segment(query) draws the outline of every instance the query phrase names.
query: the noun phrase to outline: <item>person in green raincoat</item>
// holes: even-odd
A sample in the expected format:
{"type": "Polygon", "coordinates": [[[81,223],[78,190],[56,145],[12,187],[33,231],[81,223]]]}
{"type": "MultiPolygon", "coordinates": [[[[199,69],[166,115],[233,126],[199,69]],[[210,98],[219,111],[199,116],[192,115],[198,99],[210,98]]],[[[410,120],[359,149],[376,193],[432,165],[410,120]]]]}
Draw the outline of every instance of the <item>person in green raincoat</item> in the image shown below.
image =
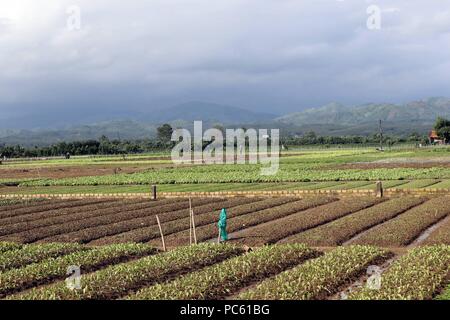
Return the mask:
{"type": "Polygon", "coordinates": [[[228,235],[226,230],[227,226],[227,213],[225,207],[221,212],[218,224],[219,230],[219,241],[227,241],[228,239],[228,235]]]}

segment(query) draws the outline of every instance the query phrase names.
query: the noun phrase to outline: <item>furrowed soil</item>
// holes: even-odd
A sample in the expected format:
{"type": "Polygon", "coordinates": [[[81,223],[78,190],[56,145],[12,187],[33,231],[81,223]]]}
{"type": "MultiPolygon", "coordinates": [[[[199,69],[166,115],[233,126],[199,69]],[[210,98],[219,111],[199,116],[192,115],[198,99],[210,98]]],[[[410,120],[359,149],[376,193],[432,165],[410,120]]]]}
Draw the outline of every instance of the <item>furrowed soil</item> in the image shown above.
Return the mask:
{"type": "MultiPolygon", "coordinates": [[[[172,200],[160,200],[164,204],[160,206],[155,205],[155,203],[149,201],[151,208],[139,209],[134,209],[130,211],[124,210],[121,208],[112,210],[113,212],[106,214],[98,214],[94,212],[82,213],[85,214],[94,216],[89,218],[67,222],[61,222],[50,226],[34,228],[0,237],[0,241],[9,241],[25,243],[30,243],[49,237],[95,226],[109,224],[115,222],[134,219],[140,217],[160,214],[167,219],[170,220],[170,212],[190,207],[187,199],[181,201],[177,198],[172,200]]],[[[219,200],[217,199],[193,199],[193,205],[195,206],[219,200]]]]}

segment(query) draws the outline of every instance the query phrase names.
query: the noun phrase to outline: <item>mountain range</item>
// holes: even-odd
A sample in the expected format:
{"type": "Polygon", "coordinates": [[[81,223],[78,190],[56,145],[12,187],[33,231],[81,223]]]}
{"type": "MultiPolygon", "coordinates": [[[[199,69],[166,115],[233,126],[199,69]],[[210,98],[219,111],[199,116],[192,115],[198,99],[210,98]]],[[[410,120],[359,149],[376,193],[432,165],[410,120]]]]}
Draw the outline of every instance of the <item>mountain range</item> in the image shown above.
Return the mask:
{"type": "MultiPolygon", "coordinates": [[[[163,123],[168,123],[175,127],[191,129],[194,120],[202,120],[205,128],[218,125],[234,128],[238,126],[260,128],[280,128],[283,134],[295,134],[299,135],[312,131],[320,135],[371,135],[377,132],[379,120],[383,121],[383,129],[386,134],[408,135],[414,132],[424,134],[430,130],[438,116],[450,118],[450,98],[436,97],[402,104],[380,103],[370,103],[354,106],[347,106],[334,102],[317,108],[313,108],[281,116],[273,114],[252,111],[236,107],[204,102],[190,102],[159,110],[145,113],[131,111],[127,113],[122,110],[119,114],[103,120],[98,116],[99,121],[88,124],[67,125],[63,127],[44,127],[29,129],[11,126],[11,120],[7,129],[0,127],[0,144],[20,144],[25,146],[46,145],[57,142],[90,139],[95,139],[104,134],[110,138],[133,139],[151,138],[155,136],[157,127],[163,123]]],[[[27,123],[27,127],[33,128],[32,118],[20,123],[27,123]]]]}

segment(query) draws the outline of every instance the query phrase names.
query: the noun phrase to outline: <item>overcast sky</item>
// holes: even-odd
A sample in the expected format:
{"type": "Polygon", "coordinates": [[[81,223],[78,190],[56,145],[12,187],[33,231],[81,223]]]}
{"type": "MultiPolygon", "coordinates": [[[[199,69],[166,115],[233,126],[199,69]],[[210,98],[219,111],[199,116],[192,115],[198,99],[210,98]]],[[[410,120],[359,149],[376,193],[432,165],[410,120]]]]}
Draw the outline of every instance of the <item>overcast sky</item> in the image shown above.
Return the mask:
{"type": "Polygon", "coordinates": [[[281,114],[321,105],[334,101],[349,104],[372,102],[403,102],[433,96],[450,96],[450,0],[340,0],[65,0],[0,0],[0,104],[1,118],[22,114],[56,112],[68,114],[76,112],[148,110],[194,100],[214,102],[281,114]],[[371,30],[367,28],[368,8],[375,4],[381,11],[381,30],[371,30]],[[81,9],[81,29],[77,30],[76,13],[67,9],[74,5],[81,9]]]}

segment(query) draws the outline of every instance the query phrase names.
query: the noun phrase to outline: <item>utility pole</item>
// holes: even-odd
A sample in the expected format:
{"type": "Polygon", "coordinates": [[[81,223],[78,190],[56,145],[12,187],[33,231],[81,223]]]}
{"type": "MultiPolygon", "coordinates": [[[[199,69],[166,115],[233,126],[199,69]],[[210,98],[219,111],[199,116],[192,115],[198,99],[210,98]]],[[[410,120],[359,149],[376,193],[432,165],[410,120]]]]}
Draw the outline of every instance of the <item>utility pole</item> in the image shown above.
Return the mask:
{"type": "Polygon", "coordinates": [[[382,125],[382,121],[380,118],[379,123],[379,128],[380,144],[380,151],[383,151],[383,132],[382,125]]]}

